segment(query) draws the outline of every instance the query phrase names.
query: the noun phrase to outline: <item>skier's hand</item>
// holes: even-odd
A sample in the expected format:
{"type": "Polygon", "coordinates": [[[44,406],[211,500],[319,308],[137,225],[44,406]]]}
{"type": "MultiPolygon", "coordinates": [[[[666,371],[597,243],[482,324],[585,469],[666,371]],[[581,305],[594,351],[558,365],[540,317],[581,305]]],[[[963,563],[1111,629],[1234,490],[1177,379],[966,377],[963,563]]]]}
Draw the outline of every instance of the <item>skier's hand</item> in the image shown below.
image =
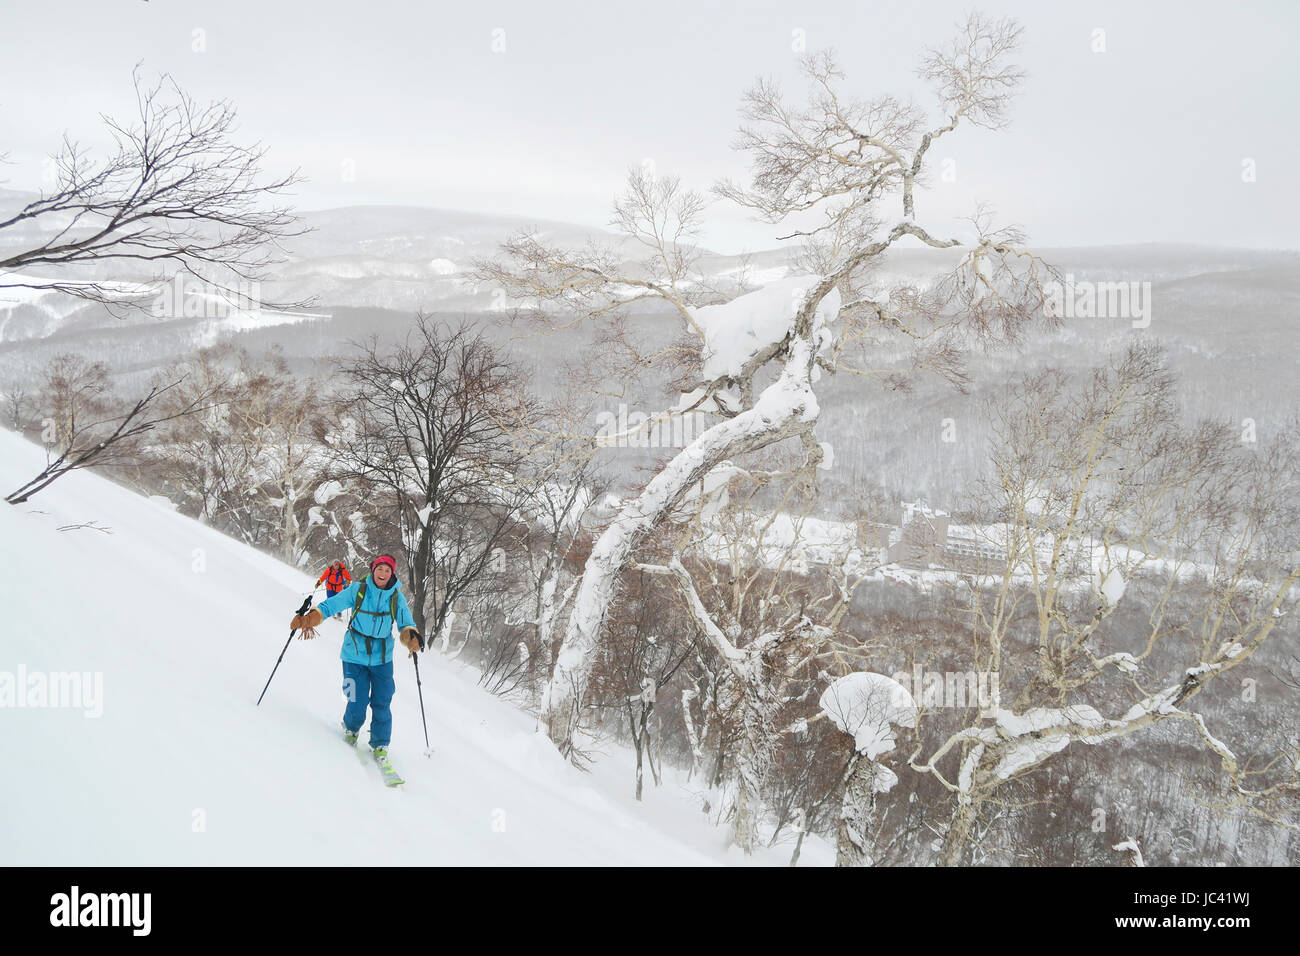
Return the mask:
{"type": "Polygon", "coordinates": [[[304,615],[295,615],[291,621],[291,630],[299,630],[301,639],[309,640],[316,637],[315,628],[323,622],[323,615],[318,609],[314,608],[304,615]]]}
{"type": "Polygon", "coordinates": [[[400,641],[410,652],[409,656],[413,657],[417,651],[424,651],[424,645],[422,637],[415,627],[406,627],[400,633],[400,641]]]}

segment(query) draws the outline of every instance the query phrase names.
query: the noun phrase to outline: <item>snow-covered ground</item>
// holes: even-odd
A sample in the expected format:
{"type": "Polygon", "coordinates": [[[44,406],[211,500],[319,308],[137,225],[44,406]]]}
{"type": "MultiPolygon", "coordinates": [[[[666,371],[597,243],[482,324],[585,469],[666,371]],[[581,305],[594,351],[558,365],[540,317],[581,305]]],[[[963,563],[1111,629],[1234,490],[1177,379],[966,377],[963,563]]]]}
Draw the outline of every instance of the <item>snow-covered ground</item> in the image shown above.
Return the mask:
{"type": "MultiPolygon", "coordinates": [[[[180,515],[166,506],[89,472],[68,474],[24,506],[0,505],[0,596],[3,600],[0,650],[0,863],[11,865],[294,864],[646,865],[787,864],[792,846],[782,844],[747,861],[701,813],[688,785],[647,786],[645,804],[632,800],[631,754],[607,744],[591,775],[564,763],[527,715],[476,686],[473,673],[430,652],[421,659],[424,697],[434,754],[425,758],[413,665],[399,655],[392,758],[408,785],[386,790],[375,767],[358,759],[340,739],[342,622],[327,622],[316,641],[293,640],[260,708],[254,704],[287,636],[287,622],[314,579],[180,515]],[[65,706],[49,707],[53,674],[82,674],[80,693],[64,682],[65,706]]],[[[40,469],[44,453],[20,437],[0,430],[0,484],[7,492],[40,469]]],[[[809,839],[799,865],[828,865],[834,852],[821,840],[809,839]]]]}

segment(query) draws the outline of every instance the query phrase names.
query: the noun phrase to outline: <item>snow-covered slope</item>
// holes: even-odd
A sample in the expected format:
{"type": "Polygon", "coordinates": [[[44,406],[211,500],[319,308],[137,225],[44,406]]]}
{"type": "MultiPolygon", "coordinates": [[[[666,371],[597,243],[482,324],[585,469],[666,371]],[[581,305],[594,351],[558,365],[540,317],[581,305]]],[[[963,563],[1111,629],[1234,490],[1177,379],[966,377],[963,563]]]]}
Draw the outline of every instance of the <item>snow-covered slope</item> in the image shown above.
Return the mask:
{"type": "MultiPolygon", "coordinates": [[[[650,788],[644,806],[631,801],[627,753],[615,748],[589,776],[566,765],[525,714],[479,689],[468,672],[432,653],[422,659],[423,692],[435,754],[426,759],[413,668],[403,652],[398,658],[392,757],[407,786],[393,791],[339,739],[342,703],[339,649],[344,625],[328,621],[315,642],[293,640],[260,708],[254,704],[287,636],[287,621],[313,580],[109,480],[81,471],[64,477],[24,506],[0,505],[0,677],[18,697],[0,697],[0,863],[33,865],[194,864],[599,864],[690,865],[742,861],[678,787],[650,788]],[[74,672],[102,677],[102,695],[63,707],[38,706],[31,677],[74,672]]],[[[10,432],[0,431],[0,485],[7,491],[39,469],[42,451],[10,432]]],[[[806,842],[800,864],[830,863],[825,843],[806,842]]],[[[784,865],[788,846],[754,859],[784,865]]]]}

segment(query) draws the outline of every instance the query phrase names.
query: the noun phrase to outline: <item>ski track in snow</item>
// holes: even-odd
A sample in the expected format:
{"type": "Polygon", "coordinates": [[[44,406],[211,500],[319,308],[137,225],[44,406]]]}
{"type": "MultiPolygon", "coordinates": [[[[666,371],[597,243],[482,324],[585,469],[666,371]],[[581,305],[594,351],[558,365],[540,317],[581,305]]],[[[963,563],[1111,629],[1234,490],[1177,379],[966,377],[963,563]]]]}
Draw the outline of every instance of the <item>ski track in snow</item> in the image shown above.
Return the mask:
{"type": "MultiPolygon", "coordinates": [[[[375,766],[360,766],[340,737],[342,620],[327,621],[315,641],[292,641],[260,707],[254,705],[288,634],[288,620],[315,579],[178,514],[161,503],[85,471],[68,474],[26,504],[0,509],[0,566],[6,622],[0,632],[0,672],[102,672],[102,717],[88,717],[79,708],[1,707],[0,862],[11,865],[438,865],[683,865],[788,863],[791,846],[786,841],[747,860],[736,849],[724,850],[725,830],[706,821],[688,785],[647,786],[644,805],[632,800],[632,757],[626,748],[605,744],[590,775],[565,764],[528,715],[476,686],[475,671],[426,653],[421,670],[433,757],[426,758],[413,667],[403,651],[397,658],[391,759],[406,786],[386,789],[375,766]],[[56,530],[85,520],[113,530],[56,530]]],[[[10,432],[0,431],[0,482],[15,488],[44,464],[42,450],[10,432]]],[[[801,866],[833,863],[833,848],[811,836],[802,847],[801,866]]],[[[358,744],[367,756],[368,723],[358,744]]]]}

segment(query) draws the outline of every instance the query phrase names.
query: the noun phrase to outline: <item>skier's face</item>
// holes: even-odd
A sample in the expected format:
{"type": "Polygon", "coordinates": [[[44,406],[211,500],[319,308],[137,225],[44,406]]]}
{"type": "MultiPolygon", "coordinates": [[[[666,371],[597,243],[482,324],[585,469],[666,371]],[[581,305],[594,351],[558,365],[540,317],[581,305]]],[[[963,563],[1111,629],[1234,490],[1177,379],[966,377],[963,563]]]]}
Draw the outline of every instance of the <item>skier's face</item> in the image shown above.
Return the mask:
{"type": "Polygon", "coordinates": [[[378,564],[372,571],[376,584],[382,588],[387,586],[392,575],[392,571],[387,564],[378,564]]]}

